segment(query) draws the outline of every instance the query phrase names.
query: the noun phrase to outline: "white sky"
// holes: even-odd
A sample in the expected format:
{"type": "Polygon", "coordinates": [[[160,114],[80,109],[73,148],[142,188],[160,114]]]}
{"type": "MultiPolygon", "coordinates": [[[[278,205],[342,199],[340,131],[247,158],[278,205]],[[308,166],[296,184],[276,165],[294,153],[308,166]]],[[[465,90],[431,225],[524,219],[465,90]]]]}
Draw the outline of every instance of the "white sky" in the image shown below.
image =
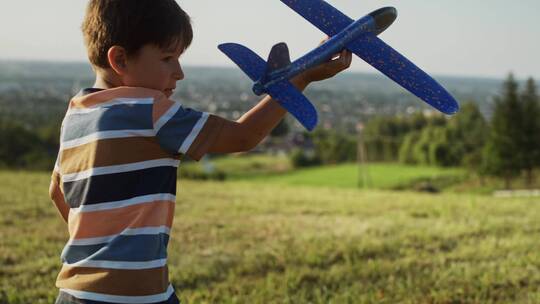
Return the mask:
{"type": "MultiPolygon", "coordinates": [[[[540,79],[540,18],[536,17],[540,10],[540,0],[509,1],[505,0],[473,1],[459,0],[410,0],[406,1],[388,0],[329,0],[329,2],[354,20],[380,7],[393,5],[398,11],[398,20],[380,37],[430,74],[441,75],[504,77],[511,70],[520,78],[531,76],[540,79]]],[[[289,45],[293,60],[317,45],[324,35],[278,0],[178,0],[179,4],[192,16],[195,34],[194,42],[182,60],[184,65],[201,65],[234,66],[217,48],[217,44],[225,42],[236,42],[246,45],[265,58],[273,44],[283,41],[289,45]]],[[[87,61],[80,31],[86,0],[30,0],[24,1],[0,0],[0,59],[87,61]]],[[[352,70],[376,72],[360,59],[354,59],[352,70]]]]}

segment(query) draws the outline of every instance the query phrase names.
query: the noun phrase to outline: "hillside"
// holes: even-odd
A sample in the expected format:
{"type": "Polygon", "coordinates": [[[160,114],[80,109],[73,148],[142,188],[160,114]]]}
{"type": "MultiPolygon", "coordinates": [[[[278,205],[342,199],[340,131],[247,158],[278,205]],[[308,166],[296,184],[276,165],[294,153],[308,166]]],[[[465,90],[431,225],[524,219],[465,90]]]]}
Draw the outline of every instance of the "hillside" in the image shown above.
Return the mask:
{"type": "MultiPolygon", "coordinates": [[[[540,244],[538,240],[540,229],[540,205],[533,199],[494,199],[490,197],[452,194],[436,195],[403,192],[365,191],[324,187],[319,188],[237,182],[194,182],[182,181],[179,185],[175,218],[169,248],[169,264],[171,281],[185,303],[467,303],[540,303],[540,244]]],[[[35,303],[52,303],[56,293],[54,281],[60,266],[59,256],[67,237],[66,228],[47,196],[49,174],[2,171],[0,178],[0,303],[18,304],[35,303]]]]}

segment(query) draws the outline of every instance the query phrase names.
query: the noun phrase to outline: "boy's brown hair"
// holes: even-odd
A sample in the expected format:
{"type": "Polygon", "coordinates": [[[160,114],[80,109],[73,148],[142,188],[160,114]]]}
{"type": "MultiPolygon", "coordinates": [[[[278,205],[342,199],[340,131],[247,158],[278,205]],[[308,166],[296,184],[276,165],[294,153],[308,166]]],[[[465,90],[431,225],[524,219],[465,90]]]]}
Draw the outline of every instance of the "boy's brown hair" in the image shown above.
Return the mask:
{"type": "Polygon", "coordinates": [[[90,62],[95,66],[103,68],[109,68],[107,53],[110,48],[116,45],[125,48],[128,56],[136,56],[138,51],[146,44],[153,44],[165,49],[177,43],[181,44],[184,50],[190,45],[193,35],[189,17],[174,0],[91,0],[88,4],[82,28],[90,62]]]}

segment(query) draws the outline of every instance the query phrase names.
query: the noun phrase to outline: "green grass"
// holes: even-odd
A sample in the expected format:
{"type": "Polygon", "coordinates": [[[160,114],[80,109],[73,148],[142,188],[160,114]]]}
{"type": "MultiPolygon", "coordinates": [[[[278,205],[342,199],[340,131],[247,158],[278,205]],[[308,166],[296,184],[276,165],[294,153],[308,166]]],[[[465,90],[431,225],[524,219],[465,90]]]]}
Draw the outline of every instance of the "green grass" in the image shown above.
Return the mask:
{"type": "MultiPolygon", "coordinates": [[[[373,163],[359,168],[358,164],[353,163],[336,165],[330,165],[294,170],[286,156],[279,157],[264,155],[241,155],[239,156],[215,158],[210,161],[214,169],[225,173],[228,180],[242,180],[283,185],[295,185],[321,187],[388,189],[414,189],[417,184],[424,182],[428,182],[443,188],[449,184],[456,183],[464,179],[467,171],[459,168],[443,168],[424,166],[413,166],[396,163],[373,163]]],[[[189,162],[180,170],[202,172],[205,166],[204,162],[199,163],[189,162]]]]}
{"type": "MultiPolygon", "coordinates": [[[[240,155],[212,158],[209,162],[216,171],[225,174],[227,180],[277,184],[278,185],[292,185],[322,187],[403,190],[424,191],[432,190],[439,191],[490,195],[497,190],[505,189],[505,183],[503,179],[494,177],[479,177],[463,168],[447,168],[424,166],[415,166],[396,163],[371,163],[360,168],[355,163],[322,166],[302,169],[294,169],[286,156],[276,156],[256,154],[238,154],[240,155]]],[[[531,185],[527,184],[524,175],[511,180],[511,189],[540,189],[540,178],[535,178],[531,185]]],[[[186,162],[182,164],[181,173],[194,173],[198,176],[204,176],[205,161],[201,162],[186,162]]],[[[540,170],[535,170],[534,177],[540,176],[540,170]]]]}
{"type": "MultiPolygon", "coordinates": [[[[288,186],[271,183],[231,182],[202,182],[182,181],[179,185],[176,216],[169,247],[170,278],[184,303],[540,303],[540,204],[537,199],[496,199],[486,196],[447,193],[435,195],[406,192],[367,191],[345,188],[288,186]]],[[[67,238],[66,227],[47,198],[48,174],[0,171],[0,303],[53,303],[56,292],[54,281],[60,266],[59,254],[67,238]]]]}
{"type": "Polygon", "coordinates": [[[267,177],[261,176],[260,179],[269,182],[285,185],[302,185],[320,187],[354,188],[361,187],[380,189],[405,188],[409,186],[413,186],[415,182],[424,181],[434,181],[444,178],[451,178],[460,179],[465,173],[463,169],[449,168],[451,169],[422,166],[412,166],[390,163],[376,163],[360,167],[356,164],[343,164],[331,166],[325,166],[294,171],[280,175],[275,175],[267,177]]]}
{"type": "Polygon", "coordinates": [[[220,171],[226,173],[228,180],[248,180],[254,177],[280,174],[291,171],[293,169],[287,156],[274,156],[262,154],[238,154],[236,155],[230,155],[222,157],[209,158],[198,162],[189,161],[182,164],[180,171],[203,172],[207,169],[205,167],[209,166],[214,170],[220,171]]]}

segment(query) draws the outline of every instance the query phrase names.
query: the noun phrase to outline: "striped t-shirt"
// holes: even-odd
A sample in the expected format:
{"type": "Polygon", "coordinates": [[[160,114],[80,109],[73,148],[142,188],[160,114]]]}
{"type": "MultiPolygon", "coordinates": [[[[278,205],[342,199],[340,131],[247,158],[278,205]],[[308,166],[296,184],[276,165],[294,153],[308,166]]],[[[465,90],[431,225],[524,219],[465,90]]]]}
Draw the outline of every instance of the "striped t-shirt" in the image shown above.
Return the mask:
{"type": "Polygon", "coordinates": [[[167,263],[167,246],[174,213],[177,175],[177,170],[182,154],[197,160],[204,155],[217,136],[223,121],[215,116],[182,107],[179,103],[169,100],[161,92],[143,88],[120,87],[115,89],[84,91],[72,99],[62,125],[60,150],[53,177],[58,184],[70,209],[68,220],[68,226],[70,238],[62,253],[63,264],[56,283],[61,295],[84,300],[79,303],[176,303],[177,299],[168,278],[167,263]]]}

